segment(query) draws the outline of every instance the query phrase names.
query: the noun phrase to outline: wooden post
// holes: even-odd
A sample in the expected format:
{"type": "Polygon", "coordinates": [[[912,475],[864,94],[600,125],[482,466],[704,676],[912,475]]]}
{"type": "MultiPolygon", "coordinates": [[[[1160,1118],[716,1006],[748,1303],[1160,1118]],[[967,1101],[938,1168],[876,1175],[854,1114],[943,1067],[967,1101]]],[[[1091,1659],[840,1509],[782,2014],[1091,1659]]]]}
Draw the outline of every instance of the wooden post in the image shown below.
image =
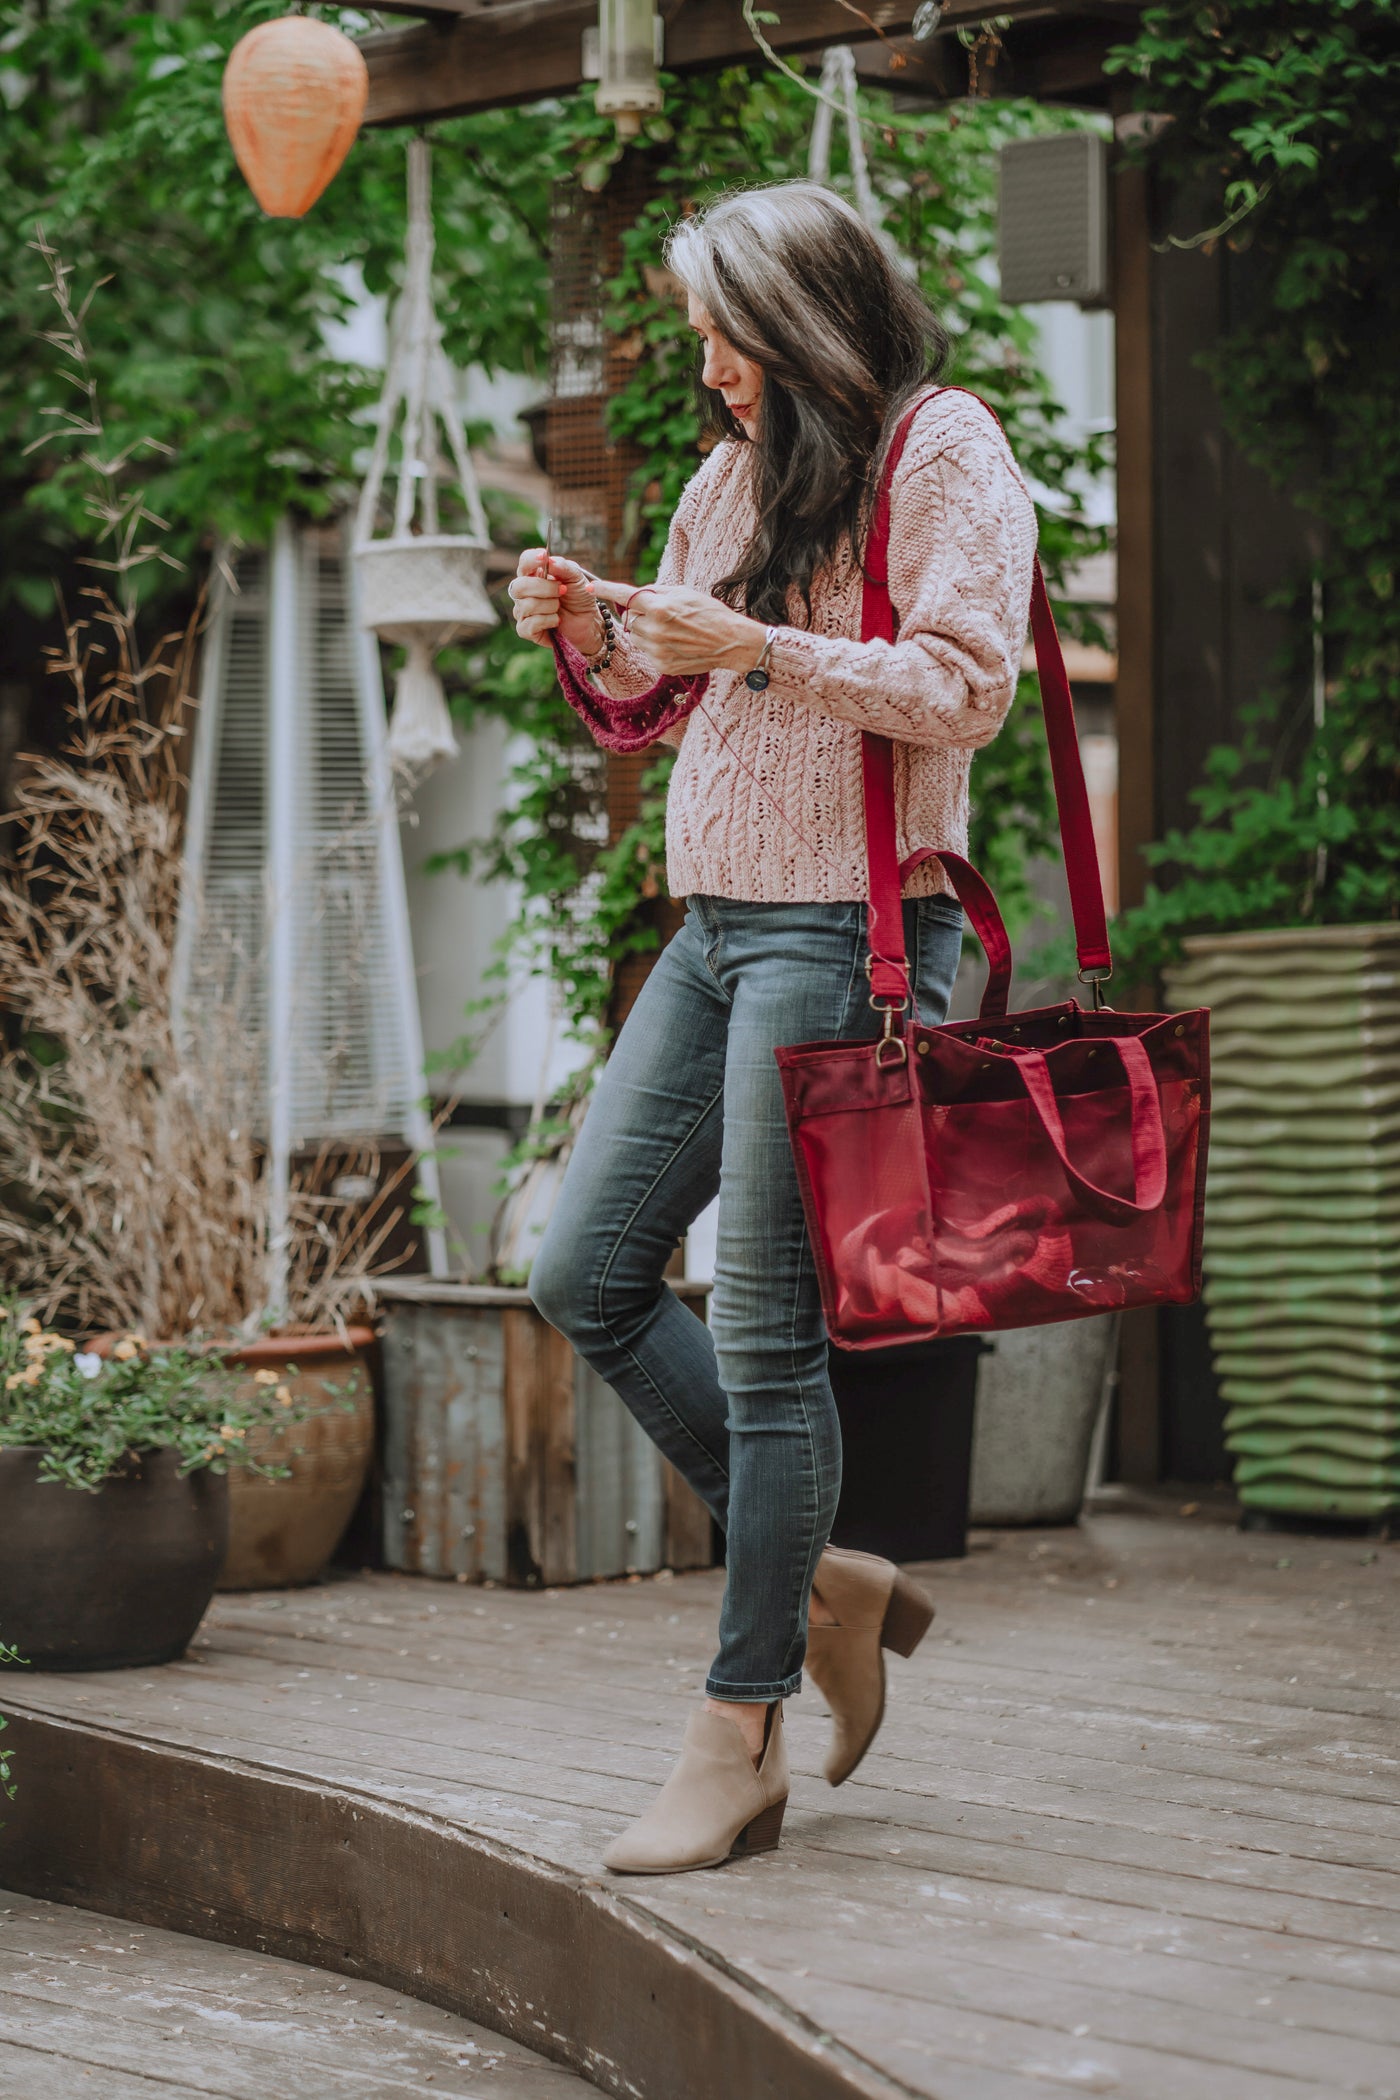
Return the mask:
{"type": "MultiPolygon", "coordinates": [[[[1144,169],[1120,163],[1114,180],[1114,266],[1118,589],[1117,593],[1118,665],[1116,707],[1119,754],[1119,896],[1124,907],[1141,901],[1148,873],[1140,848],[1158,835],[1156,765],[1156,555],[1154,525],[1153,335],[1149,176],[1144,169]]],[[[1125,1481],[1146,1485],[1159,1478],[1161,1445],[1159,1318],[1147,1309],[1125,1314],[1121,1331],[1117,1426],[1118,1470],[1125,1481]]]]}
{"type": "MultiPolygon", "coordinates": [[[[550,476],[555,484],[560,549],[621,582],[634,579],[640,536],[628,495],[641,458],[635,447],[608,435],[607,404],[629,383],[633,358],[616,336],[602,332],[603,285],[622,269],[624,236],[655,191],[654,161],[646,152],[632,150],[616,168],[606,188],[596,196],[561,184],[554,209],[553,395],[546,424],[550,476]]],[[[614,845],[639,814],[641,779],[658,755],[650,751],[629,755],[610,755],[606,762],[608,842],[614,845]]],[[[621,1026],[659,951],[627,957],[615,970],[608,1025],[621,1026]]],[[[668,899],[659,896],[648,908],[663,944],[679,926],[682,911],[668,899]]]]}

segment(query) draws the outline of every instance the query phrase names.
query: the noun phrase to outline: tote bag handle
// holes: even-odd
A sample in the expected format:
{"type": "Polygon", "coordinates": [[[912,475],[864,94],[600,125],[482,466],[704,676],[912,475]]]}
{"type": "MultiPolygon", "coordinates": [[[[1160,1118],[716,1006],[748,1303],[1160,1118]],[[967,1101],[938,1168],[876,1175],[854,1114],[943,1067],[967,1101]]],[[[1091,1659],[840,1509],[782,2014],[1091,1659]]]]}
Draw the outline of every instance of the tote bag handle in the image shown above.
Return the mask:
{"type": "MultiPolygon", "coordinates": [[[[1112,962],[1101,881],[1067,671],[1038,556],[1033,571],[1031,625],[1081,979],[1098,985],[1112,974],[1112,962]]],[[[911,856],[901,869],[897,856],[892,740],[867,731],[861,734],[869,897],[870,978],[873,999],[892,1004],[910,1000],[901,904],[902,878],[928,854],[911,856]]],[[[895,641],[898,623],[887,585],[892,481],[915,415],[934,395],[921,396],[904,415],[892,439],[866,542],[861,639],[895,641]]],[[[1011,954],[997,913],[1001,953],[987,952],[992,971],[984,1011],[1005,1013],[1011,954]]],[[[980,936],[985,885],[979,876],[975,890],[960,879],[968,863],[939,854],[980,936]]]]}

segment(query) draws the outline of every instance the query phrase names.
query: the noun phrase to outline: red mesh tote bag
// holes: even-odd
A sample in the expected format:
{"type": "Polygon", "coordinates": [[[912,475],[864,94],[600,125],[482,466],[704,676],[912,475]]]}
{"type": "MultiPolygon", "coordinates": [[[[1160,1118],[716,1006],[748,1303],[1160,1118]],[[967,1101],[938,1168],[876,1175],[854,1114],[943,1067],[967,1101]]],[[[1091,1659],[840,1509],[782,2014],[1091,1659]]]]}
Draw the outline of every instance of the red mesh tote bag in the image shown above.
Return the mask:
{"type": "MultiPolygon", "coordinates": [[[[897,860],[892,742],[865,733],[863,759],[868,866],[871,1004],[885,1015],[882,1037],[779,1048],[775,1053],[829,1335],[847,1350],[1059,1321],[1128,1306],[1190,1302],[1199,1292],[1209,1099],[1207,1012],[1122,1014],[1100,1004],[1111,955],[1068,679],[1038,562],[1032,598],[1032,625],[1082,980],[1093,984],[1093,1001],[1008,1014],[1012,955],[993,893],[968,862],[947,851],[897,860]],[[986,952],[990,975],[976,1020],[928,1028],[915,1013],[902,933],[901,884],[913,867],[933,856],[942,863],[986,952]]],[[[891,477],[920,401],[899,426],[872,520],[863,603],[862,638],[894,640],[897,625],[887,586],[891,477]]]]}

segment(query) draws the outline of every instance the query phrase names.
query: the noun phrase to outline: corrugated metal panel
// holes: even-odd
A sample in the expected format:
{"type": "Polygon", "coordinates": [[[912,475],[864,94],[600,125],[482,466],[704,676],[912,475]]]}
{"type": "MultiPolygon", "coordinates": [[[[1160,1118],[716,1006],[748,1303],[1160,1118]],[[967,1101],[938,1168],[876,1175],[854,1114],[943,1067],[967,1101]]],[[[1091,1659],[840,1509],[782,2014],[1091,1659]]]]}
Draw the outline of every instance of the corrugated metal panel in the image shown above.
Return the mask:
{"type": "Polygon", "coordinates": [[[637,1570],[652,1570],[664,1564],[665,1498],[661,1456],[614,1391],[581,1358],[576,1358],[575,1398],[578,1489],[577,1555],[579,1580],[609,1577],[637,1570]]]}
{"type": "MultiPolygon", "coordinates": [[[[533,1310],[526,1291],[405,1279],[375,1285],[381,1303],[386,1419],[384,1470],[384,1550],[387,1566],[444,1579],[459,1575],[523,1585],[591,1580],[666,1566],[708,1563],[709,1519],[614,1393],[533,1310]]],[[[681,1285],[681,1295],[703,1304],[703,1286],[681,1285]]]]}
{"type": "Polygon", "coordinates": [[[384,1553],[387,1566],[442,1578],[507,1579],[506,1472],[503,1340],[500,1316],[496,1312],[400,1305],[386,1323],[382,1342],[387,1407],[384,1464],[384,1553]]]}

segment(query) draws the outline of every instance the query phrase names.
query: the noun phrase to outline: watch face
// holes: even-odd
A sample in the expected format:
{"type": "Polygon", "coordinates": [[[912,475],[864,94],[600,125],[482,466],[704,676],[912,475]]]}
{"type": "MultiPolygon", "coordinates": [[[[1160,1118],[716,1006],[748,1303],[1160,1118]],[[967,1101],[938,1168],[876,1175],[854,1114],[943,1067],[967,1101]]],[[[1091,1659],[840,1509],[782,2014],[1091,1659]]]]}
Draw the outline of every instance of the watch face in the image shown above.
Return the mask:
{"type": "Polygon", "coordinates": [[[745,675],[745,682],[747,686],[756,691],[761,691],[769,685],[770,679],[768,672],[760,669],[755,669],[745,675]]]}

